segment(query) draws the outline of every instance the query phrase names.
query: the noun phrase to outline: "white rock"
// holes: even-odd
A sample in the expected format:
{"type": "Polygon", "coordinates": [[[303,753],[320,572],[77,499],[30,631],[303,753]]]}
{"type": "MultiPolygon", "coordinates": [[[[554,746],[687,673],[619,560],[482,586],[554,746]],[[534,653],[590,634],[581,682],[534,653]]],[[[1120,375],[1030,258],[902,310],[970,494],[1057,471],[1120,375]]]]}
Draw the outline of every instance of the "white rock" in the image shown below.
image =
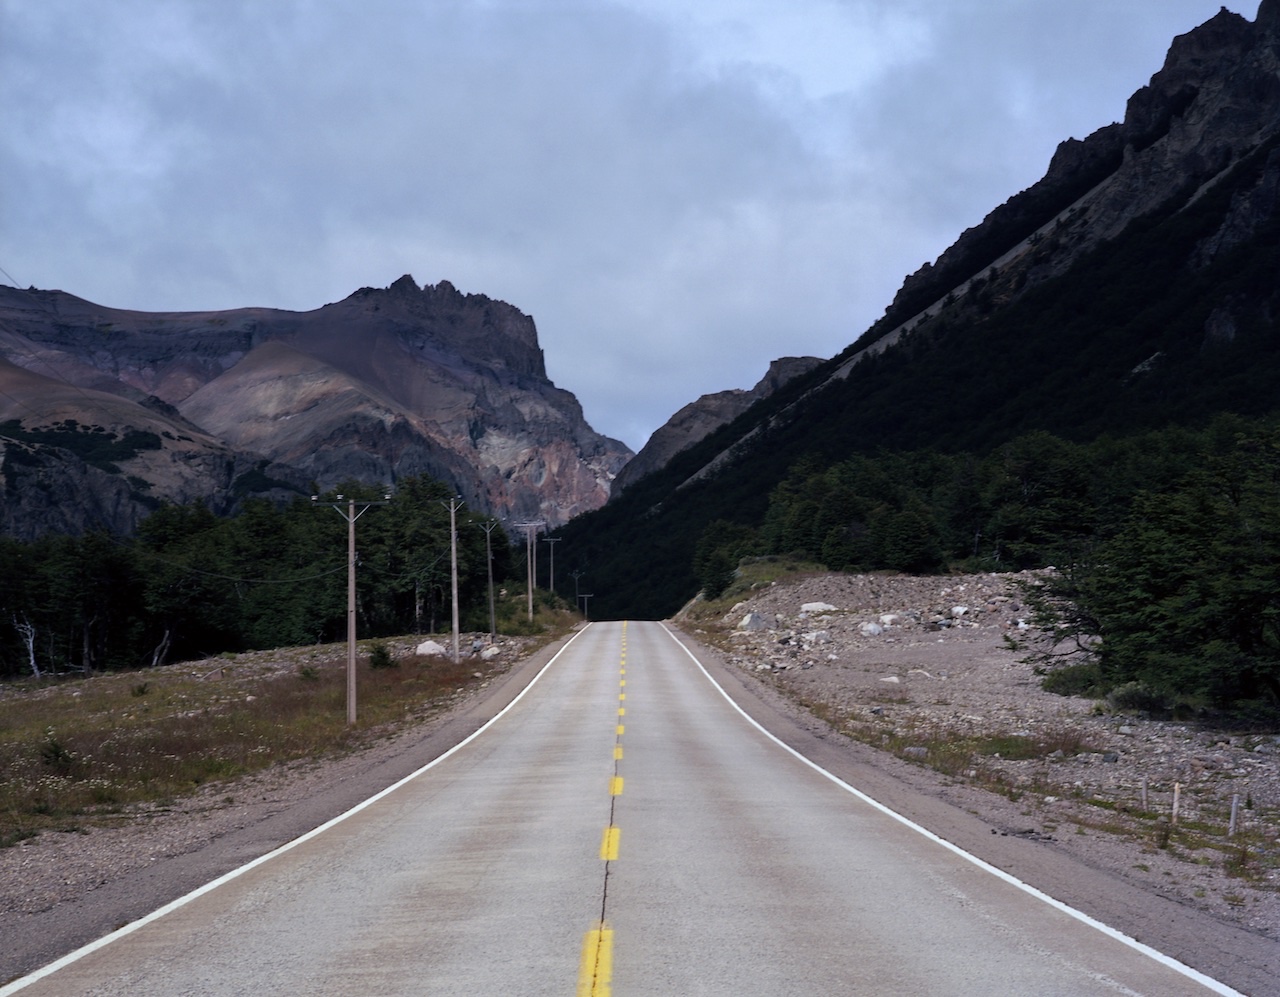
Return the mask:
{"type": "Polygon", "coordinates": [[[501,649],[496,646],[490,646],[483,649],[480,653],[481,658],[485,660],[490,660],[501,653],[501,649]]]}
{"type": "Polygon", "coordinates": [[[883,628],[880,624],[868,622],[860,625],[858,630],[865,636],[880,636],[883,632],[883,628]]]}
{"type": "Polygon", "coordinates": [[[951,616],[954,618],[960,618],[966,615],[969,611],[968,606],[958,605],[951,608],[951,616]]]}
{"type": "Polygon", "coordinates": [[[888,676],[886,677],[882,677],[879,681],[891,684],[900,684],[900,679],[896,676],[888,676]]]}
{"type": "Polygon", "coordinates": [[[416,649],[416,654],[424,656],[442,656],[448,653],[445,647],[433,640],[428,640],[419,644],[416,649]]]}
{"type": "Polygon", "coordinates": [[[769,625],[768,621],[761,614],[754,612],[750,612],[744,616],[738,626],[739,629],[744,630],[757,631],[767,629],[769,625]]]}
{"type": "Polygon", "coordinates": [[[837,607],[824,602],[811,602],[802,605],[801,611],[807,613],[815,613],[836,611],[837,607]]]}
{"type": "Polygon", "coordinates": [[[897,614],[889,613],[887,614],[882,614],[879,618],[880,624],[886,627],[896,625],[899,621],[900,618],[897,614]]]}

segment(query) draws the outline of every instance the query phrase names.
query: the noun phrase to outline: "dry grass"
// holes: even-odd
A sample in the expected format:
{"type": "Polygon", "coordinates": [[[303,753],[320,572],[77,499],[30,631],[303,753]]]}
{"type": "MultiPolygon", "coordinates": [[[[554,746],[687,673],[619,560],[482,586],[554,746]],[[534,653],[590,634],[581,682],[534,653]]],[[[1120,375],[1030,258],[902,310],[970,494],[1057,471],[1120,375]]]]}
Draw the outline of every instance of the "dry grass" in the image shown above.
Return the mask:
{"type": "Polygon", "coordinates": [[[134,806],[169,802],[210,783],[231,780],[280,762],[329,756],[354,750],[415,720],[429,716],[507,666],[470,658],[460,662],[401,654],[394,667],[369,668],[366,644],[358,668],[358,724],[346,725],[345,645],[261,652],[135,673],[100,675],[45,684],[30,681],[6,684],[0,692],[0,847],[48,830],[72,830],[113,823],[134,806]]]}

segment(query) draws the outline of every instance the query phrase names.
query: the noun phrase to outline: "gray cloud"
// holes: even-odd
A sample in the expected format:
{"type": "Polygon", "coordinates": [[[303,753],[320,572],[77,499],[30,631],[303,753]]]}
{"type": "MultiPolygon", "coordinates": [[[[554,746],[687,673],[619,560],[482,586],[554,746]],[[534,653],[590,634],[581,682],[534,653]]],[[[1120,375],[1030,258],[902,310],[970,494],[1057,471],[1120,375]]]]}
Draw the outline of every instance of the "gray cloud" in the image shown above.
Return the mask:
{"type": "Polygon", "coordinates": [[[536,317],[552,378],[579,396],[592,425],[637,447],[671,412],[700,393],[753,383],[776,355],[838,352],[882,312],[903,278],[1007,197],[1040,177],[1057,142],[1120,118],[1126,97],[1158,69],[1171,39],[1216,13],[1217,0],[1085,0],[1053,5],[1031,0],[847,0],[566,2],[221,0],[6,0],[0,7],[0,93],[7,119],[0,141],[0,265],[24,283],[61,288],[111,306],[178,310],[259,304],[306,310],[407,273],[509,301],[536,317]]]}

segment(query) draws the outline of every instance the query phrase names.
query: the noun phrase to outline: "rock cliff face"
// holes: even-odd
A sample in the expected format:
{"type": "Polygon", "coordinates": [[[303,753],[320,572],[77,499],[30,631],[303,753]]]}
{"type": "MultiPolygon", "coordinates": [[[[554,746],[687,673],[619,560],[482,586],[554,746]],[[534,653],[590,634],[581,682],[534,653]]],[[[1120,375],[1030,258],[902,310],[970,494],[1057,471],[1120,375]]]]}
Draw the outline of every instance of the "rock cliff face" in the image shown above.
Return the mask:
{"type": "Polygon", "coordinates": [[[1173,42],[1164,65],[1128,103],[1124,120],[1060,146],[1041,181],[997,208],[934,262],[908,278],[883,319],[850,346],[793,385],[763,400],[598,511],[565,529],[565,540],[589,556],[601,614],[649,618],[669,613],[698,590],[689,554],[719,517],[756,529],[766,526],[763,498],[796,472],[799,459],[818,469],[883,453],[988,456],[1012,442],[1044,433],[1079,442],[1181,426],[1204,426],[1216,417],[1274,418],[1280,373],[1280,45],[1280,0],[1264,0],[1253,22],[1225,10],[1173,42]],[[644,521],[644,544],[634,544],[635,523],[644,521]]]}
{"type": "Polygon", "coordinates": [[[1069,139],[1060,144],[1043,179],[992,211],[979,225],[964,232],[942,256],[907,278],[884,316],[856,345],[880,350],[973,289],[1000,305],[1067,271],[1081,256],[1122,233],[1138,219],[1189,207],[1254,155],[1266,159],[1250,191],[1242,192],[1217,236],[1206,241],[1199,260],[1204,263],[1250,238],[1274,213],[1280,181],[1280,155],[1274,148],[1280,129],[1280,0],[1263,0],[1253,23],[1227,9],[1173,41],[1162,69],[1128,101],[1124,120],[1101,128],[1083,140],[1069,139]]]}
{"type": "MultiPolygon", "coordinates": [[[[575,398],[548,381],[533,319],[509,305],[480,295],[462,294],[447,282],[421,288],[407,275],[383,290],[363,288],[342,301],[305,313],[255,308],[205,313],[143,313],[106,308],[58,291],[0,289],[0,355],[8,359],[10,377],[25,384],[23,401],[0,404],[0,414],[12,423],[9,446],[52,460],[52,441],[38,434],[67,419],[120,434],[149,432],[163,445],[118,467],[137,510],[100,516],[111,529],[129,530],[150,501],[201,498],[225,508],[234,500],[236,480],[306,490],[311,481],[325,489],[347,479],[390,485],[403,476],[427,474],[448,482],[473,508],[515,520],[539,519],[553,525],[606,502],[613,477],[632,455],[624,445],[591,431],[575,398]],[[32,380],[56,389],[56,407],[32,380]],[[229,462],[225,469],[206,466],[210,460],[229,462]]],[[[117,488],[91,475],[75,489],[87,507],[117,488]]],[[[25,532],[17,522],[30,514],[11,486],[5,489],[10,532],[25,532]]]]}
{"type": "Polygon", "coordinates": [[[646,475],[664,466],[671,458],[735,419],[757,401],[770,395],[785,383],[824,362],[816,357],[786,357],[772,362],[766,375],[751,390],[735,389],[706,394],[677,411],[664,425],[654,432],[638,454],[620,471],[615,481],[611,497],[615,496],[646,475]]]}

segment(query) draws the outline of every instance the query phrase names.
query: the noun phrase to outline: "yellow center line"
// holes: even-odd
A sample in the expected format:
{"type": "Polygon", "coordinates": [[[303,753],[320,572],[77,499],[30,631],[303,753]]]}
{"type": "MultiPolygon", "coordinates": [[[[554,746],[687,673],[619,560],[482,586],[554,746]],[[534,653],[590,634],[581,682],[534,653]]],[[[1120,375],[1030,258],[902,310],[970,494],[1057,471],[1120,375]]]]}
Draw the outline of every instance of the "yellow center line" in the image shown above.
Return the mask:
{"type": "Polygon", "coordinates": [[[625,730],[624,725],[619,724],[616,728],[616,734],[619,738],[624,734],[625,730]]]}
{"type": "Polygon", "coordinates": [[[610,781],[610,796],[618,796],[622,794],[624,781],[622,776],[613,776],[610,781]]]}
{"type": "Polygon", "coordinates": [[[580,964],[580,969],[576,993],[578,997],[609,997],[611,988],[613,932],[604,921],[597,927],[593,928],[584,935],[580,964]]]}
{"type": "Polygon", "coordinates": [[[613,861],[618,859],[620,839],[620,828],[613,825],[604,829],[600,850],[600,858],[605,861],[613,861]]]}
{"type": "Polygon", "coordinates": [[[617,715],[620,717],[625,716],[626,712],[625,708],[620,707],[617,712],[617,715]]]}
{"type": "Polygon", "coordinates": [[[623,749],[621,745],[615,745],[614,750],[614,760],[621,760],[623,757],[623,749]]]}

